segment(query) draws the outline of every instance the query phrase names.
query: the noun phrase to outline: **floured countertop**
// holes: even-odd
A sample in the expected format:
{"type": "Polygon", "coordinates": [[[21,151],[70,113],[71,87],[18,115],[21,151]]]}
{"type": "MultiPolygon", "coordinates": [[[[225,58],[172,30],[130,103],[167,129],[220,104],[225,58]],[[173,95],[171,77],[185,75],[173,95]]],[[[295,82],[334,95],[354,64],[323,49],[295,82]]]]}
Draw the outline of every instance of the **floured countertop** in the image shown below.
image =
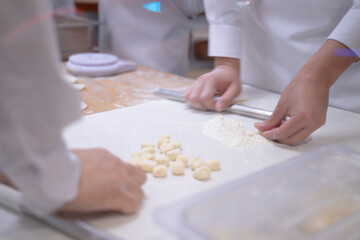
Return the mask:
{"type": "Polygon", "coordinates": [[[89,106],[82,112],[85,115],[121,108],[160,99],[152,94],[153,91],[160,87],[184,92],[193,82],[194,80],[163,72],[142,66],[138,66],[137,70],[112,76],[91,78],[89,77],[76,77],[78,83],[85,85],[85,89],[81,92],[82,99],[89,106]]]}
{"type": "MultiPolygon", "coordinates": [[[[86,220],[90,223],[119,237],[132,240],[141,239],[177,239],[156,222],[154,214],[160,209],[227,183],[264,168],[286,160],[301,153],[306,152],[327,144],[336,143],[356,150],[360,144],[360,115],[332,108],[328,112],[327,124],[314,133],[309,141],[296,147],[292,147],[278,144],[260,144],[250,148],[230,149],[224,144],[202,133],[203,123],[221,114],[213,112],[198,111],[188,108],[185,104],[162,100],[84,117],[82,121],[68,128],[65,135],[69,147],[83,148],[98,147],[104,147],[125,161],[129,161],[132,154],[139,150],[141,144],[148,141],[155,143],[158,135],[169,134],[172,138],[180,140],[183,144],[184,153],[191,158],[199,156],[205,159],[215,158],[221,162],[221,170],[212,173],[211,180],[203,182],[194,179],[191,170],[187,169],[184,176],[173,176],[170,172],[168,177],[164,179],[158,179],[149,174],[147,182],[144,186],[145,198],[143,206],[137,214],[130,216],[113,215],[95,216],[86,220]]],[[[248,89],[250,96],[258,96],[251,99],[246,103],[255,107],[271,110],[278,100],[279,95],[254,89],[248,89]]],[[[224,115],[242,123],[248,130],[257,131],[253,126],[256,119],[230,114],[224,115]]]]}

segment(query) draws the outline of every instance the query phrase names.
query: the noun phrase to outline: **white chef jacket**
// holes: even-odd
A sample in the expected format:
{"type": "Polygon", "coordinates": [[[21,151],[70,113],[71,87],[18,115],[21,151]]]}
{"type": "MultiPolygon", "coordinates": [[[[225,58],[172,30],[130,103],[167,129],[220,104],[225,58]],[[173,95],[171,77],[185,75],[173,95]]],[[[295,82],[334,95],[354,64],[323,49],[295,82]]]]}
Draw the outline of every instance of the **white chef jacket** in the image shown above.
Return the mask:
{"type": "Polygon", "coordinates": [[[39,213],[50,212],[76,197],[80,173],[80,164],[77,158],[68,151],[62,137],[62,129],[69,123],[80,117],[79,98],[77,94],[61,77],[59,62],[60,58],[52,25],[49,5],[47,0],[29,0],[25,1],[13,0],[0,0],[0,171],[6,175],[23,193],[24,204],[39,213]]]}
{"type": "MultiPolygon", "coordinates": [[[[241,78],[243,83],[275,92],[280,93],[293,78],[300,69],[323,44],[328,39],[334,39],[355,50],[360,49],[360,0],[252,0],[249,4],[238,7],[235,0],[205,0],[205,9],[210,26],[209,33],[210,42],[209,47],[209,56],[229,57],[241,59],[241,78]]],[[[336,107],[360,113],[360,63],[353,63],[330,89],[330,106],[336,107]]]]}
{"type": "Polygon", "coordinates": [[[99,40],[101,52],[110,52],[124,59],[130,59],[142,65],[156,69],[181,75],[186,75],[189,65],[189,40],[191,25],[190,17],[194,16],[203,11],[203,7],[202,0],[165,0],[161,1],[161,12],[159,13],[148,11],[141,6],[151,1],[147,0],[138,0],[134,1],[124,0],[100,0],[100,36],[99,40]]]}

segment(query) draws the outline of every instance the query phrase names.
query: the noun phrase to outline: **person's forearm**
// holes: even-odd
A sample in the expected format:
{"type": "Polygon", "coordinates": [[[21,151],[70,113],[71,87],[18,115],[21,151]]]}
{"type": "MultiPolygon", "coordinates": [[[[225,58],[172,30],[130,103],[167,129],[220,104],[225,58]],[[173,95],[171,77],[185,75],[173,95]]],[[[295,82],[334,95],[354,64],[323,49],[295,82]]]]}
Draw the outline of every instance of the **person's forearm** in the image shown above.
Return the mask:
{"type": "Polygon", "coordinates": [[[358,59],[355,57],[349,57],[341,56],[335,53],[340,49],[346,49],[351,50],[341,43],[337,41],[329,39],[324,44],[303,67],[310,71],[308,72],[316,73],[322,76],[326,76],[323,78],[319,78],[316,80],[321,81],[329,88],[333,85],[343,72],[353,63],[358,59]]]}

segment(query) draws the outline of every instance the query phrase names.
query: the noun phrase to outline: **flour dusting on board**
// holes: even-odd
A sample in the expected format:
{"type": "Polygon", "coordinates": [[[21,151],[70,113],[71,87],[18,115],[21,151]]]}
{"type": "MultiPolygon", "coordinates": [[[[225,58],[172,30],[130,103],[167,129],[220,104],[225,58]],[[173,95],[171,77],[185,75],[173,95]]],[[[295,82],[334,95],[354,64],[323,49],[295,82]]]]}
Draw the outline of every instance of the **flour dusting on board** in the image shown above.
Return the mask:
{"type": "Polygon", "coordinates": [[[219,116],[206,122],[203,125],[202,133],[222,142],[228,145],[229,148],[249,148],[259,144],[269,143],[270,142],[260,135],[254,132],[248,130],[240,123],[230,118],[227,118],[223,116],[219,116]]]}

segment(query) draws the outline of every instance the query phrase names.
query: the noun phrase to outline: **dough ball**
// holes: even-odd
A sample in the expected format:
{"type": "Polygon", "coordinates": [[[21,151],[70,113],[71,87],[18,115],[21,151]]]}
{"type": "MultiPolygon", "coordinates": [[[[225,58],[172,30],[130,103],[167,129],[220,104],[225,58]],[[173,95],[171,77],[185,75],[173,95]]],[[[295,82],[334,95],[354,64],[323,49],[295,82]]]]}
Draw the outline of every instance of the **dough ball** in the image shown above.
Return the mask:
{"type": "Polygon", "coordinates": [[[220,162],[218,160],[214,159],[212,159],[208,160],[205,164],[205,166],[209,167],[212,171],[215,171],[220,169],[220,162]]]}
{"type": "Polygon", "coordinates": [[[156,150],[154,147],[144,147],[146,148],[142,148],[141,152],[144,153],[148,153],[155,154],[156,150]]]}
{"type": "Polygon", "coordinates": [[[184,167],[183,163],[180,161],[174,161],[176,162],[172,162],[171,166],[172,172],[174,175],[183,175],[185,170],[184,167]]]}
{"type": "Polygon", "coordinates": [[[208,167],[204,166],[201,166],[203,167],[196,168],[194,174],[194,178],[201,180],[207,180],[209,179],[211,175],[211,171],[208,167]]]}
{"type": "Polygon", "coordinates": [[[165,144],[162,144],[160,148],[160,152],[164,154],[166,154],[170,151],[175,149],[174,148],[171,144],[163,143],[165,144]]]}
{"type": "Polygon", "coordinates": [[[63,77],[66,82],[73,84],[77,82],[77,78],[75,76],[68,74],[64,74],[63,77]]]}
{"type": "Polygon", "coordinates": [[[143,152],[136,152],[132,154],[132,157],[139,156],[137,157],[141,157],[142,153],[143,152]]]}
{"type": "Polygon", "coordinates": [[[191,164],[190,165],[192,170],[194,170],[204,165],[204,161],[199,157],[195,157],[191,162],[191,164]]]}
{"type": "Polygon", "coordinates": [[[176,148],[177,148],[181,149],[182,145],[182,144],[179,140],[173,139],[175,140],[171,140],[170,143],[172,145],[176,148]]]}
{"type": "Polygon", "coordinates": [[[184,167],[187,167],[188,165],[189,159],[190,158],[185,156],[181,154],[177,156],[176,161],[181,161],[183,163],[184,167]]]}
{"type": "Polygon", "coordinates": [[[159,154],[161,155],[157,155],[155,158],[155,161],[157,165],[163,165],[168,166],[169,164],[169,160],[167,156],[163,154],[159,154]]]}
{"type": "Polygon", "coordinates": [[[85,110],[87,108],[87,104],[85,102],[81,101],[80,104],[80,108],[81,110],[85,110]]]}
{"type": "Polygon", "coordinates": [[[182,154],[182,151],[179,149],[175,149],[173,150],[172,150],[168,152],[167,151],[167,156],[169,159],[170,160],[174,161],[176,160],[178,156],[182,154]]]}
{"type": "Polygon", "coordinates": [[[170,140],[170,135],[168,134],[161,134],[163,135],[159,135],[158,138],[159,139],[166,139],[170,140]]]}
{"type": "Polygon", "coordinates": [[[163,139],[158,139],[158,141],[157,145],[160,150],[161,145],[166,144],[167,144],[171,141],[170,140],[166,138],[161,138],[163,139]]]}
{"type": "Polygon", "coordinates": [[[158,138],[158,148],[160,148],[162,144],[167,143],[171,142],[170,141],[170,135],[168,134],[162,134],[164,135],[159,135],[158,138]]]}
{"type": "Polygon", "coordinates": [[[143,160],[140,165],[142,170],[146,172],[153,172],[153,170],[156,166],[156,162],[155,161],[147,160],[143,160]]]}
{"type": "Polygon", "coordinates": [[[86,86],[84,85],[86,84],[71,84],[72,87],[79,91],[80,91],[84,90],[86,86]]]}
{"type": "Polygon", "coordinates": [[[144,160],[155,160],[155,154],[149,153],[142,153],[141,155],[141,159],[144,160]]]}
{"type": "Polygon", "coordinates": [[[141,145],[141,149],[143,149],[147,147],[150,147],[155,148],[155,144],[154,144],[150,142],[146,142],[141,145]]]}
{"type": "Polygon", "coordinates": [[[153,176],[156,177],[161,178],[165,178],[167,175],[167,167],[163,165],[157,165],[159,166],[155,166],[153,170],[153,176]]]}
{"type": "Polygon", "coordinates": [[[141,159],[140,155],[133,155],[129,162],[129,163],[133,165],[141,168],[141,163],[142,159],[141,159]]]}

